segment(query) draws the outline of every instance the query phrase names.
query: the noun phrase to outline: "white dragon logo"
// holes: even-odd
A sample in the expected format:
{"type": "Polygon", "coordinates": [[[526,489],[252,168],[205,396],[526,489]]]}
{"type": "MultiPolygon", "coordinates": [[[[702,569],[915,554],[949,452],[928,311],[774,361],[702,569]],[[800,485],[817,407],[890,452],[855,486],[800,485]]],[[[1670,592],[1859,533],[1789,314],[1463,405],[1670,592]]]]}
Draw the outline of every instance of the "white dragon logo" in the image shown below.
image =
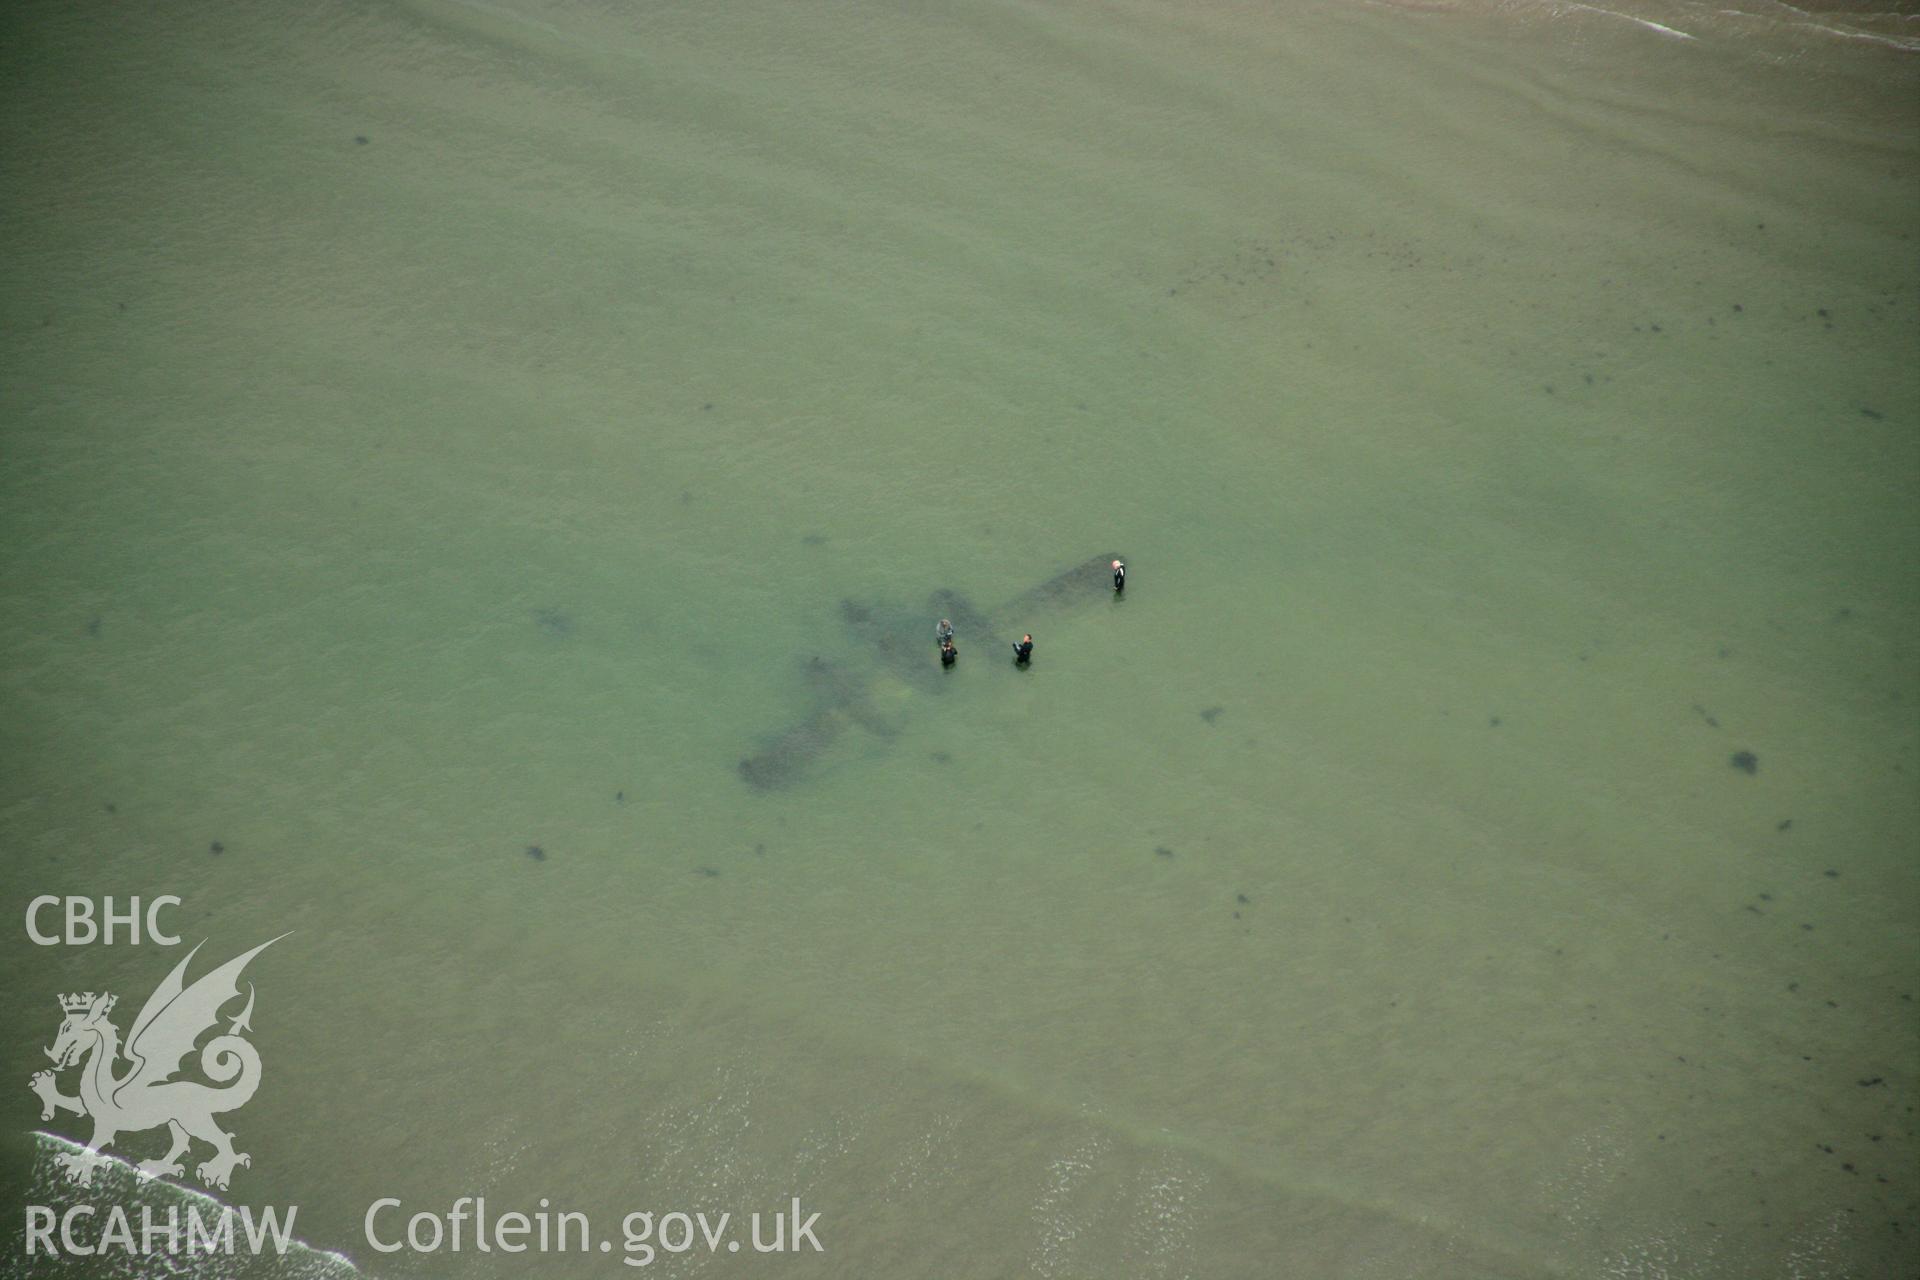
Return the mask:
{"type": "Polygon", "coordinates": [[[210,1039],[198,1054],[201,1071],[219,1087],[174,1077],[202,1034],[218,1025],[221,1008],[239,996],[238,977],[248,962],[279,937],[250,950],[186,986],[183,975],[200,946],[196,945],[150,996],[133,1023],[123,1050],[117,1028],[107,1019],[118,998],[105,992],[64,995],[59,1000],[65,1016],[53,1045],[45,1051],[56,1067],[33,1074],[28,1085],[42,1100],[41,1120],[51,1120],[60,1109],[93,1117],[94,1131],[84,1152],[58,1156],[70,1181],[89,1187],[95,1168],[106,1160],[100,1153],[121,1134],[167,1125],[173,1145],[164,1158],[139,1162],[140,1173],[152,1177],[183,1175],[182,1158],[195,1138],[214,1146],[214,1157],[196,1166],[199,1179],[210,1187],[226,1190],[235,1166],[251,1164],[249,1155],[234,1150],[232,1136],[217,1125],[214,1114],[234,1111],[251,1099],[260,1082],[260,1057],[240,1032],[249,1031],[255,996],[249,983],[245,1007],[225,1032],[210,1039]],[[54,1074],[83,1062],[77,1098],[59,1093],[54,1074]],[[132,1065],[116,1077],[115,1063],[124,1056],[132,1065]]]}

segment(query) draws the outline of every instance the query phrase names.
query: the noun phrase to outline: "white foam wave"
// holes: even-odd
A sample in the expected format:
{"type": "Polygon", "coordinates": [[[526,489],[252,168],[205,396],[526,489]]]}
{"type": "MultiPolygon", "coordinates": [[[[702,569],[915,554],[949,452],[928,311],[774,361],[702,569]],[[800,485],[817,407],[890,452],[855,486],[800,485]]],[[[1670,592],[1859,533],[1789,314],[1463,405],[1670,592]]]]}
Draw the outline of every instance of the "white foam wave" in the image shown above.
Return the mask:
{"type": "Polygon", "coordinates": [[[1660,23],[1612,10],[1584,4],[1573,4],[1568,8],[1609,16],[1633,23],[1668,38],[1691,41],[1698,39],[1694,35],[1660,23]]]}
{"type": "MultiPolygon", "coordinates": [[[[81,1188],[69,1182],[56,1158],[90,1153],[89,1149],[57,1134],[34,1132],[35,1155],[26,1202],[50,1208],[57,1218],[76,1205],[92,1205],[97,1224],[113,1205],[127,1211],[138,1237],[141,1207],[151,1208],[157,1220],[164,1220],[167,1210],[195,1210],[204,1223],[215,1215],[242,1211],[201,1189],[147,1176],[129,1161],[111,1153],[96,1153],[91,1187],[81,1188]]],[[[194,1280],[339,1280],[364,1275],[353,1261],[340,1253],[318,1249],[296,1239],[289,1242],[284,1252],[216,1254],[158,1249],[151,1253],[105,1247],[85,1261],[86,1274],[122,1280],[156,1280],[160,1277],[194,1280]]],[[[9,1251],[6,1275],[29,1273],[11,1271],[12,1266],[35,1267],[41,1264],[27,1257],[24,1248],[9,1251]]]]}

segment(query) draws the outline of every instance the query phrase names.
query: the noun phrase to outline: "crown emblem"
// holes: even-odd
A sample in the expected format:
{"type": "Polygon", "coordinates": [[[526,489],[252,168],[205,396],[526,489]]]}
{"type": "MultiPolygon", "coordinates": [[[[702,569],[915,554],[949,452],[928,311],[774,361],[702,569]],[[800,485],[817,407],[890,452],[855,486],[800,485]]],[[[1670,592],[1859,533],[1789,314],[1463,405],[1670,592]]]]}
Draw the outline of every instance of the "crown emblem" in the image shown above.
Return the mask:
{"type": "MultiPolygon", "coordinates": [[[[95,999],[95,992],[90,992],[69,994],[60,996],[61,1006],[66,1013],[80,1013],[89,1010],[95,999]]],[[[118,998],[113,996],[106,996],[101,1011],[103,1015],[111,1011],[118,998]]]]}

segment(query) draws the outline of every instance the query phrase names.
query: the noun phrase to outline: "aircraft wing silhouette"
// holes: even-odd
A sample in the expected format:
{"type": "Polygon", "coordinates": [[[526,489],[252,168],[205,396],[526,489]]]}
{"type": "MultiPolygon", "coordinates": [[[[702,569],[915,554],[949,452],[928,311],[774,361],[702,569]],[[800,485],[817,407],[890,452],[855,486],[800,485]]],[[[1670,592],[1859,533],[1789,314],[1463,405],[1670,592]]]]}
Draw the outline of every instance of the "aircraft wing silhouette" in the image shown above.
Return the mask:
{"type": "Polygon", "coordinates": [[[842,618],[857,637],[875,652],[872,666],[847,666],[813,656],[804,667],[817,697],[814,711],[738,762],[738,773],[749,786],[759,790],[778,790],[803,780],[851,730],[858,729],[878,739],[889,739],[899,731],[897,705],[884,698],[884,691],[904,687],[935,691],[941,675],[934,660],[931,624],[942,616],[951,620],[960,634],[977,642],[1004,635],[1011,641],[1033,621],[1068,607],[1090,603],[1111,594],[1110,565],[1120,554],[1108,552],[1088,557],[986,612],[955,591],[943,588],[932,593],[922,613],[887,615],[850,600],[841,601],[842,618]]]}

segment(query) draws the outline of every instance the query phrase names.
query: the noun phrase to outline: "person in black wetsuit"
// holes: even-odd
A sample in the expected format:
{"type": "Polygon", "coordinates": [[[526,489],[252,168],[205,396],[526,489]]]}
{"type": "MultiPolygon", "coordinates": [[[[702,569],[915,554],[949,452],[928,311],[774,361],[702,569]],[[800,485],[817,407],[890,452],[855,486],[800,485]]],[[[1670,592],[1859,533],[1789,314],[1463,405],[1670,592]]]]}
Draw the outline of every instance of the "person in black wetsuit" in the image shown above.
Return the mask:
{"type": "Polygon", "coordinates": [[[1114,588],[1117,593],[1123,592],[1125,587],[1126,567],[1123,561],[1117,559],[1112,562],[1114,588]]]}
{"type": "Polygon", "coordinates": [[[1024,666],[1028,664],[1033,650],[1033,642],[1032,637],[1029,633],[1024,635],[1022,640],[1013,643],[1016,665],[1024,666]]]}
{"type": "Polygon", "coordinates": [[[943,667],[951,667],[957,659],[957,650],[950,638],[943,638],[940,643],[940,659],[943,667]]]}

